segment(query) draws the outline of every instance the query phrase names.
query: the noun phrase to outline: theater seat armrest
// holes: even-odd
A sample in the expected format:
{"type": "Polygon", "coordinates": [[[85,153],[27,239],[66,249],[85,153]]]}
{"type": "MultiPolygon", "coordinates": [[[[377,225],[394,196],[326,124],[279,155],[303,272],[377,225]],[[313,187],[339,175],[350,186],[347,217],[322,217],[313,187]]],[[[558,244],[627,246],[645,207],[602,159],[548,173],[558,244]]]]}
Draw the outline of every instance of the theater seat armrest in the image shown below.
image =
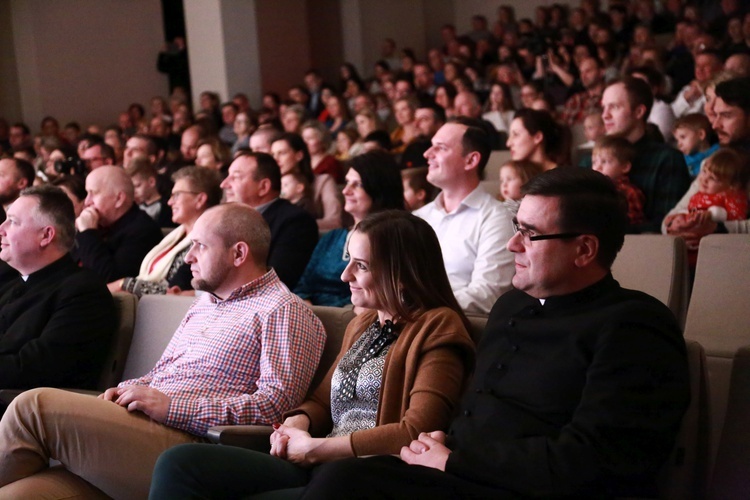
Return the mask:
{"type": "Polygon", "coordinates": [[[207,438],[214,443],[245,448],[267,453],[270,451],[270,445],[269,438],[273,431],[272,426],[258,425],[238,425],[234,426],[217,426],[210,428],[207,434],[207,438]]]}

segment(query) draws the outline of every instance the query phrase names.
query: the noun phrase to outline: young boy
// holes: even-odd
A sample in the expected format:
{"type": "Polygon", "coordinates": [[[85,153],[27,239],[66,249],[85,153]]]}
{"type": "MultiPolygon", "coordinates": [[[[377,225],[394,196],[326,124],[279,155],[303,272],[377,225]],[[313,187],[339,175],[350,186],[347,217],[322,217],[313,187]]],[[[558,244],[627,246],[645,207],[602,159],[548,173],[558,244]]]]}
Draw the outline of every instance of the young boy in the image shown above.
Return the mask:
{"type": "Polygon", "coordinates": [[[433,196],[435,189],[427,180],[428,167],[418,167],[403,170],[402,174],[404,197],[405,206],[407,210],[414,211],[432,201],[433,196]]]}
{"type": "Polygon", "coordinates": [[[697,177],[700,172],[703,160],[715,152],[720,147],[718,143],[711,145],[710,140],[713,133],[710,122],[706,116],[697,113],[693,113],[684,116],[676,120],[674,128],[673,135],[677,143],[677,147],[683,154],[692,178],[697,177]]]}
{"type": "Polygon", "coordinates": [[[626,198],[628,205],[628,214],[631,227],[643,222],[643,208],[645,197],[641,190],[631,184],[627,175],[631,168],[635,153],[635,147],[625,138],[613,136],[605,136],[597,141],[593,149],[592,158],[592,165],[593,169],[611,178],[616,184],[618,189],[626,198]]]}
{"type": "Polygon", "coordinates": [[[129,165],[127,171],[131,178],[134,188],[134,199],[135,203],[162,227],[174,227],[177,225],[172,222],[172,212],[166,197],[162,197],[157,188],[157,173],[151,164],[148,158],[142,157],[132,159],[129,165]]]}

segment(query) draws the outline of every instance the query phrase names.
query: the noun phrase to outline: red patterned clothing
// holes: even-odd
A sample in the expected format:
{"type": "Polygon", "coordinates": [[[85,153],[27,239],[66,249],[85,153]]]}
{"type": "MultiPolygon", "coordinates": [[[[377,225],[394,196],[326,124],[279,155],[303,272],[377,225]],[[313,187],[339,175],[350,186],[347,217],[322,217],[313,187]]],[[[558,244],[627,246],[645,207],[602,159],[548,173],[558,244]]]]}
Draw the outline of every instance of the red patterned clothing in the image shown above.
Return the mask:
{"type": "Polygon", "coordinates": [[[690,212],[697,210],[705,210],[713,206],[717,206],[725,209],[727,213],[726,220],[742,220],[747,218],[748,200],[747,193],[740,190],[731,189],[713,194],[709,194],[698,192],[691,197],[688,206],[690,212]]]}
{"type": "Polygon", "coordinates": [[[171,403],[165,425],[203,437],[210,426],[240,424],[269,424],[280,421],[282,413],[296,407],[302,402],[322,354],[325,338],[323,326],[314,314],[280,282],[275,271],[271,270],[263,276],[233,291],[227,299],[221,300],[209,293],[203,294],[189,310],[156,366],[143,377],[122,382],[119,386],[132,385],[147,385],[171,397],[171,403]]]}
{"type": "Polygon", "coordinates": [[[624,176],[616,182],[616,186],[619,191],[624,194],[627,201],[628,209],[628,216],[630,225],[634,225],[641,224],[644,220],[644,215],[643,208],[645,201],[645,197],[642,191],[631,183],[630,182],[627,176],[624,176]]]}
{"type": "Polygon", "coordinates": [[[570,97],[566,102],[560,119],[569,126],[574,125],[578,123],[582,123],[584,118],[589,112],[597,110],[600,106],[603,90],[601,87],[597,92],[591,93],[587,90],[578,93],[570,97]]]}

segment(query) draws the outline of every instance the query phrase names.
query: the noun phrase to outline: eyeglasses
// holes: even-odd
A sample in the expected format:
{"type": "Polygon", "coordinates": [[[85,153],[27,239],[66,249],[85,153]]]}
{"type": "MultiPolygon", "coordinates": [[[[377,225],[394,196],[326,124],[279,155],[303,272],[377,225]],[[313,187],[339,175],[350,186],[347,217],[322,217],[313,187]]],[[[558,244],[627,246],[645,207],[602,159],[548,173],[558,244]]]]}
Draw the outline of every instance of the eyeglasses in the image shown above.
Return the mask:
{"type": "Polygon", "coordinates": [[[170,198],[175,199],[179,198],[181,195],[186,194],[191,194],[195,195],[199,194],[198,192],[188,191],[181,191],[177,190],[179,191],[173,191],[171,194],[170,198]]]}
{"type": "Polygon", "coordinates": [[[550,234],[536,235],[532,235],[531,230],[519,226],[517,221],[513,220],[512,222],[514,233],[519,233],[521,236],[525,246],[529,246],[534,241],[575,238],[582,235],[582,233],[575,233],[571,232],[563,233],[550,234]]]}

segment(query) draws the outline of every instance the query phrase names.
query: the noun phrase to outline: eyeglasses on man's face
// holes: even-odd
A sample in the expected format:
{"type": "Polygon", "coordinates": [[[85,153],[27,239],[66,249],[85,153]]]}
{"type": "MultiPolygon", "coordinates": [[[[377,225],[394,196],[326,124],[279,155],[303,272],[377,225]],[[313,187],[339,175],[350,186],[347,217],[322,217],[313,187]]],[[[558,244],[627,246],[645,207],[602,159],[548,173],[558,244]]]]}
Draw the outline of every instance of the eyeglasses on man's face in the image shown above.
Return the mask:
{"type": "Polygon", "coordinates": [[[519,226],[518,221],[514,219],[512,222],[514,233],[519,233],[525,246],[529,246],[532,242],[537,241],[574,238],[582,235],[582,233],[569,232],[550,234],[540,234],[542,235],[533,234],[532,230],[519,226]]]}

